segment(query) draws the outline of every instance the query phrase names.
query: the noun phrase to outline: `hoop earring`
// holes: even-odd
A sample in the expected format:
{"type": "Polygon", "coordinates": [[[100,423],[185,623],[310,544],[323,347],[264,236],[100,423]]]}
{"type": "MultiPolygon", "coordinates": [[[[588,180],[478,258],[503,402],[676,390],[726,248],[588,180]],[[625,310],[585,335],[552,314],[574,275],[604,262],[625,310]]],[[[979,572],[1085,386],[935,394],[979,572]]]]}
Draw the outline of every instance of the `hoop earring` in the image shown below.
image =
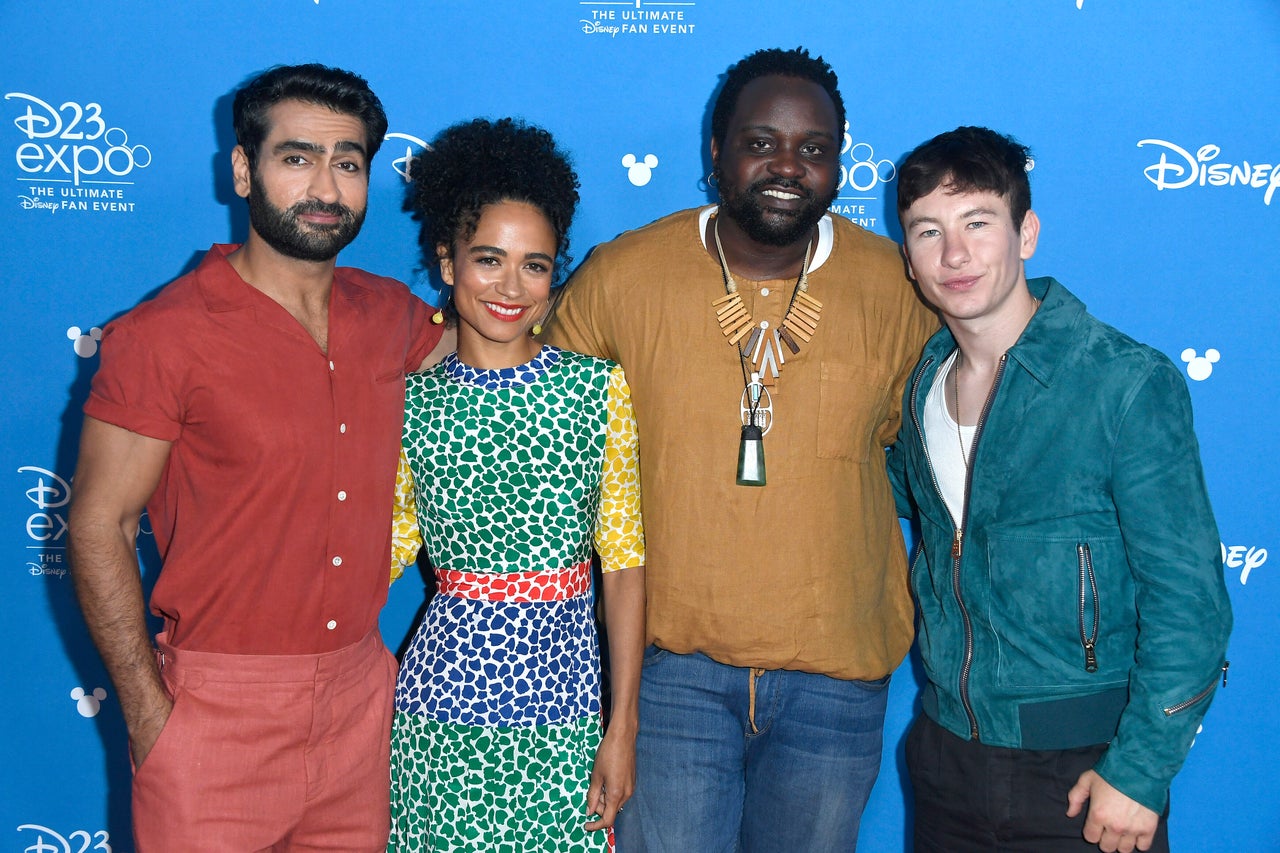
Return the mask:
{"type": "Polygon", "coordinates": [[[705,180],[709,187],[717,187],[719,182],[719,176],[718,169],[714,169],[706,176],[705,180]]]}

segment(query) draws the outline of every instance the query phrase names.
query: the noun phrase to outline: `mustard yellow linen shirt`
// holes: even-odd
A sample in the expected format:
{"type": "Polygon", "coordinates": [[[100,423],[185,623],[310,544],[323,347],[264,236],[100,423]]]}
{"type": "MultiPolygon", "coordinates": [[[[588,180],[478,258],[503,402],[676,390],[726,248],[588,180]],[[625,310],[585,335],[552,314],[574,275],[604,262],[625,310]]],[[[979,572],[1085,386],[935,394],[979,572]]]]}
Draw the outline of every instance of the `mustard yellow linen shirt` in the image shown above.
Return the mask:
{"type": "MultiPolygon", "coordinates": [[[[773,395],[774,422],[764,441],[768,485],[762,488],[735,485],[743,380],[738,355],[720,332],[711,303],[725,293],[719,262],[703,246],[697,209],[678,212],[598,247],[572,278],[547,335],[549,343],[618,361],[626,371],[639,428],[643,518],[646,536],[647,640],[675,653],[702,652],[724,664],[770,669],[792,669],[863,681],[883,677],[899,665],[912,641],[913,620],[904,546],[885,469],[884,449],[898,431],[903,385],[937,319],[916,297],[895,243],[861,229],[842,217],[830,217],[830,254],[810,271],[808,292],[824,305],[817,333],[795,356],[789,350],[773,395]]],[[[780,322],[796,281],[739,281],[739,293],[755,321],[780,322]]]]}

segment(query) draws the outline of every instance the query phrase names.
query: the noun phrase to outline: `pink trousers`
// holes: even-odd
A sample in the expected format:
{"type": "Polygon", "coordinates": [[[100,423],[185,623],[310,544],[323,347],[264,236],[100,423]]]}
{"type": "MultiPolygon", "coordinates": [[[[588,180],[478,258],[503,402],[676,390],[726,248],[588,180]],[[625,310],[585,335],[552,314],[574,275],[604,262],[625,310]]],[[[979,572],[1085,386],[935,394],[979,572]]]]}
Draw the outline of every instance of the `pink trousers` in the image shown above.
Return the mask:
{"type": "Polygon", "coordinates": [[[385,851],[389,829],[389,739],[397,665],[376,630],[354,645],[327,654],[286,656],[234,655],[184,651],[168,645],[163,634],[157,637],[164,683],[174,701],[173,711],[151,752],[133,775],[133,834],[138,853],[256,853],[260,851],[385,851]]]}

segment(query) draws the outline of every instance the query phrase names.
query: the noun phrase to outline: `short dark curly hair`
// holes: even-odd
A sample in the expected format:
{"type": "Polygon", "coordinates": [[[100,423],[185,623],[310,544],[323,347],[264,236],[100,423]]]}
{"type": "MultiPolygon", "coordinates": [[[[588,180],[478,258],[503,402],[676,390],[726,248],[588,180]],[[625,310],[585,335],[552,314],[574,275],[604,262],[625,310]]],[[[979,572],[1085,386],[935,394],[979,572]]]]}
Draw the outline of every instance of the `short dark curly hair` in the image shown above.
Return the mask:
{"type": "Polygon", "coordinates": [[[846,114],[844,102],[838,88],[838,78],[829,64],[821,57],[811,57],[806,48],[798,47],[791,50],[773,48],[756,51],[729,68],[713,108],[711,127],[713,138],[718,145],[723,146],[729,123],[736,108],[742,90],[749,83],[761,77],[776,75],[803,79],[816,83],[826,91],[834,105],[837,122],[835,135],[838,140],[845,130],[846,114]]]}
{"type": "Polygon", "coordinates": [[[282,101],[293,100],[325,107],[338,113],[353,116],[362,122],[366,135],[366,160],[371,161],[379,149],[387,132],[388,122],[383,106],[364,78],[343,69],[310,63],[296,66],[275,66],[251,80],[236,93],[233,102],[233,124],[238,144],[243,148],[250,168],[256,168],[260,147],[270,131],[267,114],[271,108],[282,101]]]}
{"type": "Polygon", "coordinates": [[[495,121],[479,118],[446,128],[410,164],[411,183],[404,206],[420,224],[418,241],[425,268],[438,267],[437,247],[474,236],[482,209],[487,205],[507,201],[525,202],[539,209],[547,218],[556,236],[555,282],[561,282],[570,263],[568,234],[579,198],[579,180],[569,160],[548,131],[512,118],[502,118],[495,121]]]}
{"type": "Polygon", "coordinates": [[[1027,169],[1031,154],[1029,149],[1014,138],[984,127],[962,126],[934,137],[913,150],[898,168],[897,207],[900,218],[917,201],[941,186],[947,187],[949,192],[964,193],[979,191],[993,192],[1007,200],[1014,226],[1020,228],[1031,205],[1031,193],[1027,169]]]}

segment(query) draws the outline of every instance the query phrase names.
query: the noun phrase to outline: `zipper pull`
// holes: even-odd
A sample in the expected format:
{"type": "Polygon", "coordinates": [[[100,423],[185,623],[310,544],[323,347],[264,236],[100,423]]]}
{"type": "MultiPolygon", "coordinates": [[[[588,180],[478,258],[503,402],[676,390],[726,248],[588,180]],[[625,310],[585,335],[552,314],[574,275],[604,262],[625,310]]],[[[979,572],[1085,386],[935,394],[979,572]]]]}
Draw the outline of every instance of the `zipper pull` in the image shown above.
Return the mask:
{"type": "Polygon", "coordinates": [[[1094,673],[1098,671],[1098,666],[1095,651],[1095,642],[1089,641],[1084,644],[1085,654],[1085,668],[1088,673],[1094,673]]]}
{"type": "Polygon", "coordinates": [[[1225,688],[1227,684],[1228,672],[1230,663],[1227,659],[1221,667],[1222,675],[1221,687],[1225,688]]]}
{"type": "Polygon", "coordinates": [[[964,533],[962,529],[956,529],[953,539],[952,550],[952,556],[953,560],[960,560],[963,550],[963,537],[964,533]]]}

